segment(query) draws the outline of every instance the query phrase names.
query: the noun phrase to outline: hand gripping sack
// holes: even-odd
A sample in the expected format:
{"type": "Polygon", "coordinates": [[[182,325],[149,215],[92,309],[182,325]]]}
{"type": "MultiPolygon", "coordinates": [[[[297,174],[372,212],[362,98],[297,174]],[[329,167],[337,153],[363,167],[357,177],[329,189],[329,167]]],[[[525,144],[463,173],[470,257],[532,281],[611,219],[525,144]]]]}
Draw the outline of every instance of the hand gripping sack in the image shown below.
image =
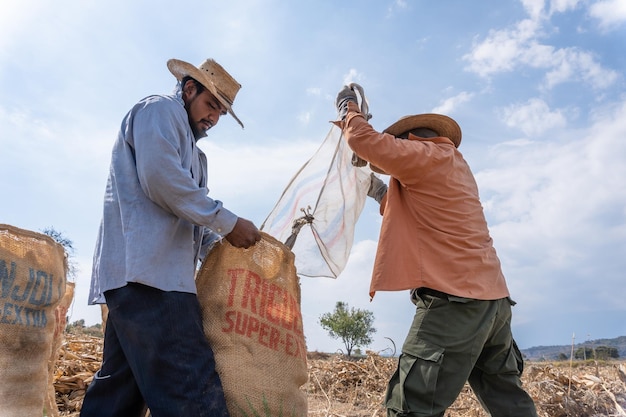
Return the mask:
{"type": "Polygon", "coordinates": [[[55,310],[65,293],[66,277],[66,261],[64,248],[48,236],[6,225],[0,223],[0,417],[19,417],[42,416],[49,383],[48,366],[52,353],[56,325],[55,310]]]}
{"type": "Polygon", "coordinates": [[[235,248],[225,240],[215,245],[203,263],[196,280],[198,295],[202,310],[204,330],[214,352],[217,370],[222,382],[230,416],[287,416],[305,417],[307,413],[306,393],[299,388],[308,380],[305,342],[302,324],[299,281],[294,264],[294,255],[285,245],[267,234],[262,233],[263,238],[255,245],[247,249],[235,248]]]}

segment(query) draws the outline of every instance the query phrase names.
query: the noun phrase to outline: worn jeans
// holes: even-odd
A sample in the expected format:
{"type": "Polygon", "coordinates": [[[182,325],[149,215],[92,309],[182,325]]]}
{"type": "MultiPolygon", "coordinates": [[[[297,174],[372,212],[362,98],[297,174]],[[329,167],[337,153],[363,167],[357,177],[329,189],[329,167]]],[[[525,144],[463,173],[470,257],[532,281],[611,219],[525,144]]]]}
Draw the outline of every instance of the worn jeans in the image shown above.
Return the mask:
{"type": "Polygon", "coordinates": [[[520,378],[523,368],[523,360],[511,333],[511,302],[508,298],[486,301],[455,297],[430,292],[421,294],[417,299],[417,310],[399,359],[397,370],[389,382],[386,398],[387,416],[416,416],[425,417],[444,416],[445,411],[456,399],[467,381],[482,405],[494,417],[537,417],[536,410],[532,399],[522,387],[520,378]]]}
{"type": "Polygon", "coordinates": [[[89,386],[81,410],[80,417],[143,417],[147,406],[153,417],[181,417],[228,416],[222,385],[216,371],[213,353],[204,335],[199,304],[195,294],[179,292],[166,292],[140,284],[131,283],[126,286],[105,293],[109,313],[106,325],[102,366],[89,386]]]}

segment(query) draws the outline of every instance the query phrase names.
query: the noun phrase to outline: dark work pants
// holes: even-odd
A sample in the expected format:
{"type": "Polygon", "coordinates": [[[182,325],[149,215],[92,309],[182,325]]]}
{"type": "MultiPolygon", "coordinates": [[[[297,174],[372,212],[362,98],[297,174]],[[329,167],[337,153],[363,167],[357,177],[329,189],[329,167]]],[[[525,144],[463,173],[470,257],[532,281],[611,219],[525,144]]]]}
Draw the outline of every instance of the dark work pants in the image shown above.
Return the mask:
{"type": "Polygon", "coordinates": [[[102,366],[89,386],[81,410],[80,417],[143,417],[147,406],[153,417],[181,417],[228,416],[222,385],[216,371],[213,353],[204,335],[199,304],[195,294],[179,292],[166,292],[140,284],[130,283],[126,287],[105,292],[109,313],[106,325],[102,366]]]}
{"type": "Polygon", "coordinates": [[[456,400],[464,385],[468,381],[481,404],[494,417],[537,417],[536,410],[532,399],[522,387],[520,378],[523,368],[522,357],[511,335],[511,301],[507,298],[490,301],[475,300],[442,295],[423,294],[418,297],[416,314],[403,347],[396,371],[389,383],[386,398],[387,416],[414,416],[426,417],[443,416],[447,408],[456,400]]]}

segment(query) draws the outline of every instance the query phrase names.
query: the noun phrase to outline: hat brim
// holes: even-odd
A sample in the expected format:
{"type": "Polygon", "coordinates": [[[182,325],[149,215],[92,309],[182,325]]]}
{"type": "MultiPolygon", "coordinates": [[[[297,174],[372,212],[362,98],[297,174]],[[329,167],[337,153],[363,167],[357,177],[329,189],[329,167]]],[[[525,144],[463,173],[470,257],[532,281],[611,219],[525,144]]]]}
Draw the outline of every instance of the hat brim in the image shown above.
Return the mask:
{"type": "MultiPolygon", "coordinates": [[[[403,117],[385,129],[382,133],[388,133],[394,136],[399,136],[405,133],[418,128],[426,128],[435,132],[442,137],[446,137],[452,141],[458,149],[462,138],[462,132],[457,122],[448,116],[437,114],[428,113],[424,114],[412,115],[403,117]]],[[[375,172],[387,175],[387,173],[380,168],[370,163],[370,168],[375,172]]]]}
{"type": "Polygon", "coordinates": [[[230,103],[223,98],[212,81],[207,78],[203,72],[193,65],[184,61],[176,59],[171,59],[167,61],[167,66],[170,72],[175,76],[178,81],[182,81],[184,77],[188,76],[198,81],[213,94],[226,109],[231,116],[240,124],[243,129],[243,124],[234,112],[230,103]]]}

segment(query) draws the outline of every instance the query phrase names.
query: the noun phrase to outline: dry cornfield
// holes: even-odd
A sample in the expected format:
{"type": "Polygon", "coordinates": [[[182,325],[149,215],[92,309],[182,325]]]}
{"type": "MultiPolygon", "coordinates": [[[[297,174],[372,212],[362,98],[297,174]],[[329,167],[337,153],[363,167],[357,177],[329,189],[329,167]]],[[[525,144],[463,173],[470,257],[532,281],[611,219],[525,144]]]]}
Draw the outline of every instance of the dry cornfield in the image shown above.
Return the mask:
{"type": "MultiPolygon", "coordinates": [[[[626,362],[613,361],[604,363],[575,363],[573,367],[568,363],[527,362],[523,378],[524,385],[535,402],[540,417],[557,417],[574,416],[579,417],[626,416],[626,362]]],[[[387,381],[395,369],[396,358],[382,357],[370,351],[363,359],[349,359],[343,356],[311,352],[308,359],[309,381],[302,388],[307,392],[309,416],[314,417],[330,416],[343,417],[376,417],[386,415],[380,404],[383,399],[387,381]]],[[[86,387],[99,367],[102,353],[102,338],[68,334],[60,350],[55,370],[54,381],[57,403],[61,416],[77,417],[86,387]]],[[[467,385],[462,393],[446,414],[447,417],[488,417],[487,413],[481,408],[467,385]]]]}

